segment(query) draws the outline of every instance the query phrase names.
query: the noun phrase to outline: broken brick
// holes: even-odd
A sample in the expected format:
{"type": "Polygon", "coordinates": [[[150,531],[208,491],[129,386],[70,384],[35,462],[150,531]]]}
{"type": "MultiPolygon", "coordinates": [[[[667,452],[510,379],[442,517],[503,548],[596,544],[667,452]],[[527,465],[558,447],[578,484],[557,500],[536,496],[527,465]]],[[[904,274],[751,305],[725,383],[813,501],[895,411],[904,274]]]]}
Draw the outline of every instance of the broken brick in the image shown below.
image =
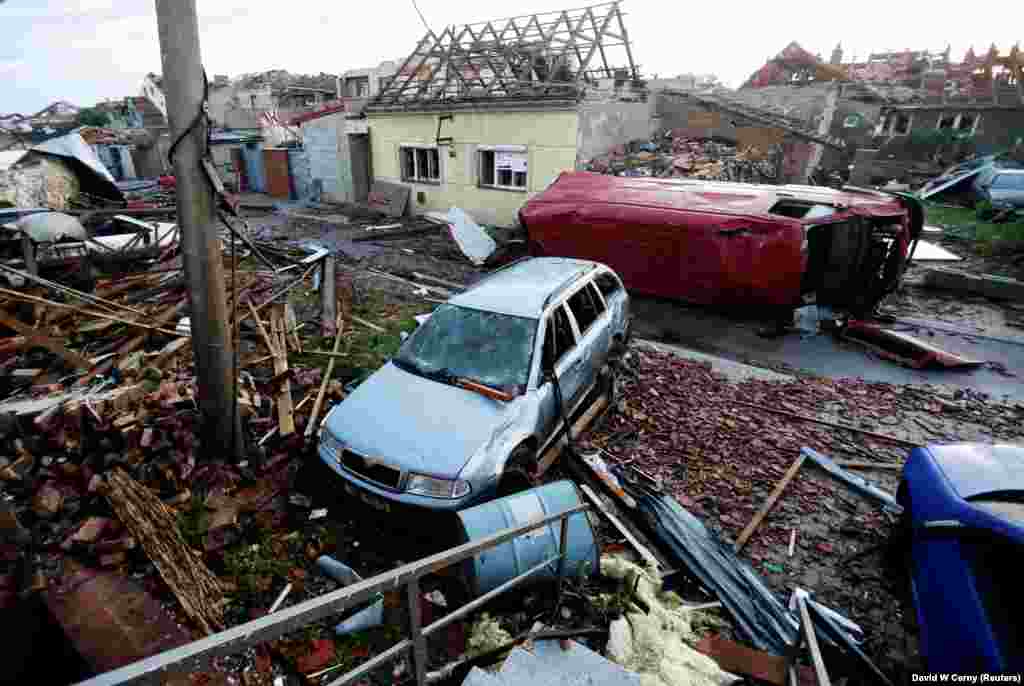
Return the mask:
{"type": "Polygon", "coordinates": [[[297,659],[297,668],[300,673],[307,674],[318,671],[326,667],[332,663],[335,657],[335,650],[334,641],[327,639],[314,639],[311,643],[311,651],[297,659]]]}
{"type": "Polygon", "coordinates": [[[45,482],[38,490],[33,500],[33,510],[39,517],[48,519],[54,517],[60,510],[63,503],[64,497],[58,489],[54,486],[52,482],[45,482]]]}

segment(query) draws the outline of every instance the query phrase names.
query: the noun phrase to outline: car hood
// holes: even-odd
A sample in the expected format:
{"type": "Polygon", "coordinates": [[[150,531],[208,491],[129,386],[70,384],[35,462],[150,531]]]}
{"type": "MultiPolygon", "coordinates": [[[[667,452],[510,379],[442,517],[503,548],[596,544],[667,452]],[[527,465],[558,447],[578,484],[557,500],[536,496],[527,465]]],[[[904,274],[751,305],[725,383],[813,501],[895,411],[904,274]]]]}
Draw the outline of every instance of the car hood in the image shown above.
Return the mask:
{"type": "Polygon", "coordinates": [[[358,454],[378,458],[395,467],[434,475],[454,477],[477,451],[504,425],[521,399],[506,403],[404,371],[389,362],[356,388],[330,415],[325,428],[358,454]]]}
{"type": "Polygon", "coordinates": [[[967,499],[984,494],[1009,491],[1024,491],[1024,446],[1004,444],[954,444],[933,446],[927,448],[960,497],[967,499]]]}

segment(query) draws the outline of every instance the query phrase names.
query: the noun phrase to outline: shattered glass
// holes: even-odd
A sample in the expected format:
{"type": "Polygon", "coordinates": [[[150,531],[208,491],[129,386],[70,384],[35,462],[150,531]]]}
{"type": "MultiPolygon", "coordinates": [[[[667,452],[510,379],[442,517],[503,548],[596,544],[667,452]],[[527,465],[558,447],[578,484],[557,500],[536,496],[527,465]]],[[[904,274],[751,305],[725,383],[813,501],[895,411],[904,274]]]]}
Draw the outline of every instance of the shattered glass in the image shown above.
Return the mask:
{"type": "Polygon", "coordinates": [[[399,363],[426,376],[465,378],[509,392],[517,392],[527,383],[538,320],[448,305],[442,305],[436,309],[429,319],[406,341],[396,358],[399,363]]]}

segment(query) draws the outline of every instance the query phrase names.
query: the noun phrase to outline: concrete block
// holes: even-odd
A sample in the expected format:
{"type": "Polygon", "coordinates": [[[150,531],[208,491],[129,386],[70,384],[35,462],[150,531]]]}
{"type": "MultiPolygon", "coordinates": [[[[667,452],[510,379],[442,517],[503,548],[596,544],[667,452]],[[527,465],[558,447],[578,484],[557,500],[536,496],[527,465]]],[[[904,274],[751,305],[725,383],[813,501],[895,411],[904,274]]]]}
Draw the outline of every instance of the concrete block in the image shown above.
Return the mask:
{"type": "Polygon", "coordinates": [[[1001,300],[1024,301],[1024,282],[1006,277],[986,274],[972,274],[948,268],[933,268],[926,272],[923,279],[923,284],[928,287],[973,295],[978,295],[1001,300]]]}

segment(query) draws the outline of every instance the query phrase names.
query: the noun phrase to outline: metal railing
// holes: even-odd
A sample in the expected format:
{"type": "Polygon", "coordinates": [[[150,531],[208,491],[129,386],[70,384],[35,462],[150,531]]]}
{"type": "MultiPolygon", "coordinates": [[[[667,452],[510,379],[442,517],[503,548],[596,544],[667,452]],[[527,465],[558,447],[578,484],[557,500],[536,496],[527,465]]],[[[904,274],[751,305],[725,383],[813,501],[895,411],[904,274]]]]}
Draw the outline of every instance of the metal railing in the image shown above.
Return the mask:
{"type": "Polygon", "coordinates": [[[427,640],[429,636],[478,609],[494,598],[517,586],[550,565],[557,563],[558,594],[561,594],[566,568],[568,517],[591,509],[589,505],[581,504],[557,514],[550,515],[521,526],[507,529],[405,565],[396,569],[278,611],[263,617],[83,681],[77,686],[106,686],[159,683],[167,674],[200,671],[212,658],[238,653],[261,643],[278,638],[309,624],[340,613],[349,608],[372,599],[380,592],[406,588],[406,610],[409,614],[409,637],[331,682],[329,686],[345,686],[410,651],[417,686],[426,684],[427,640]],[[529,532],[556,522],[560,522],[559,553],[555,555],[426,626],[422,626],[420,598],[420,579],[529,532]]]}

